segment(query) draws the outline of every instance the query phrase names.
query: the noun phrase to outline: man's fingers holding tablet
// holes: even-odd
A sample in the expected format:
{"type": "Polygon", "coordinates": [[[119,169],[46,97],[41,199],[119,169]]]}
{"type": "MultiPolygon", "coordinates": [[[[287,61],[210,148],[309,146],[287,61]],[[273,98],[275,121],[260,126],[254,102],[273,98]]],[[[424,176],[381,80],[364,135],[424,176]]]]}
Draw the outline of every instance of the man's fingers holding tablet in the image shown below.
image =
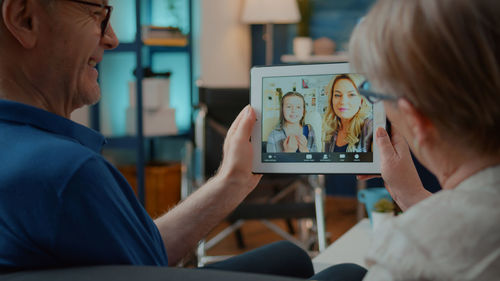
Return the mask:
{"type": "Polygon", "coordinates": [[[250,140],[251,133],[256,121],[256,117],[255,113],[253,109],[250,105],[247,105],[242,111],[240,114],[241,118],[238,125],[237,133],[238,137],[242,137],[244,142],[250,140]]]}
{"type": "Polygon", "coordinates": [[[224,152],[222,164],[217,175],[220,175],[227,180],[236,183],[239,187],[246,186],[252,188],[257,184],[261,177],[260,175],[253,175],[251,172],[253,153],[252,146],[250,142],[250,136],[254,125],[256,121],[256,115],[252,108],[249,105],[243,109],[231,126],[226,137],[224,144],[224,152]]]}
{"type": "Polygon", "coordinates": [[[234,132],[239,125],[240,122],[243,117],[248,110],[248,109],[250,106],[251,105],[247,105],[238,115],[231,125],[226,135],[226,137],[228,137],[234,134],[234,132]]]}

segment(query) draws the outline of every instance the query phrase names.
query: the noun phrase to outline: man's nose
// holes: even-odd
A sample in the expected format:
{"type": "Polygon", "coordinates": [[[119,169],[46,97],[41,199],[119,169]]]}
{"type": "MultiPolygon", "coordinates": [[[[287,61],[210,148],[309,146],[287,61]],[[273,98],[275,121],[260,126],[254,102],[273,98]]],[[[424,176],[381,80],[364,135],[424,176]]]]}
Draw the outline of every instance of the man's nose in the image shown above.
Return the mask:
{"type": "Polygon", "coordinates": [[[119,41],[114,31],[114,30],[110,24],[107,29],[102,38],[102,42],[105,46],[105,49],[108,50],[114,49],[119,45],[119,41]]]}

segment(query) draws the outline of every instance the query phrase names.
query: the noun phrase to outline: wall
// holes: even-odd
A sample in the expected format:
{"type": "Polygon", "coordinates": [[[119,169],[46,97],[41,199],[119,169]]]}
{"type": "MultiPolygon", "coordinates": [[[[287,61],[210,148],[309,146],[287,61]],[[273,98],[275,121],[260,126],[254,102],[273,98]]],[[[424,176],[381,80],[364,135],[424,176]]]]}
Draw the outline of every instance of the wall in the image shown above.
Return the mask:
{"type": "MultiPolygon", "coordinates": [[[[340,1],[322,0],[311,0],[313,4],[313,16],[311,22],[310,29],[311,37],[314,39],[325,36],[337,42],[337,50],[346,50],[351,33],[357,23],[366,13],[375,1],[373,0],[344,0],[340,1]]],[[[290,41],[288,47],[292,46],[290,41]]]]}
{"type": "MultiPolygon", "coordinates": [[[[367,12],[375,0],[344,0],[340,1],[324,0],[310,0],[313,4],[313,14],[310,26],[310,36],[315,39],[325,36],[335,41],[337,45],[337,50],[346,50],[351,33],[357,23],[367,12]]],[[[293,54],[292,43],[296,33],[296,25],[292,24],[290,25],[275,25],[274,44],[274,56],[273,64],[282,64],[280,57],[284,54],[293,54]]],[[[326,185],[328,194],[344,196],[356,196],[356,178],[352,175],[331,175],[326,177],[326,185]]],[[[265,59],[265,43],[262,39],[263,29],[261,25],[253,25],[251,31],[252,35],[252,65],[264,65],[265,59]]],[[[441,189],[436,177],[427,170],[415,159],[414,160],[417,170],[425,187],[433,193],[441,189]]],[[[368,181],[368,187],[372,187],[383,186],[383,182],[380,178],[368,181]]]]}
{"type": "MultiPolygon", "coordinates": [[[[335,41],[337,45],[337,50],[345,50],[352,31],[360,18],[364,16],[375,0],[344,0],[340,1],[324,0],[310,0],[313,6],[313,13],[310,25],[310,36],[314,39],[322,37],[327,37],[335,41]]],[[[280,57],[284,54],[290,54],[293,52],[292,47],[292,43],[296,33],[296,24],[288,25],[275,25],[273,64],[281,64],[280,57]]],[[[252,65],[263,65],[265,60],[265,44],[262,38],[263,27],[255,24],[252,28],[252,65]]]]}
{"type": "Polygon", "coordinates": [[[239,0],[201,0],[200,51],[200,67],[201,69],[199,79],[204,87],[224,88],[235,87],[249,87],[249,75],[251,51],[250,34],[250,29],[248,25],[242,24],[240,19],[243,1],[239,0]]]}
{"type": "MultiPolygon", "coordinates": [[[[100,131],[106,136],[122,136],[126,134],[125,113],[129,103],[128,95],[129,91],[128,83],[136,79],[132,74],[136,66],[136,58],[134,52],[106,52],[99,67],[99,77],[101,89],[101,98],[99,106],[100,116],[100,131]]],[[[191,80],[189,76],[189,57],[186,52],[171,52],[158,54],[153,56],[153,62],[148,62],[148,52],[143,52],[143,64],[152,66],[154,71],[172,71],[170,87],[170,106],[176,108],[176,123],[179,131],[188,131],[191,126],[192,109],[188,93],[191,87],[191,80]]],[[[163,25],[178,23],[179,27],[186,33],[190,31],[187,1],[183,0],[173,0],[177,11],[174,16],[167,7],[168,2],[164,0],[151,0],[151,14],[148,13],[146,7],[149,2],[141,1],[143,7],[141,16],[144,24],[163,25]]],[[[136,34],[135,11],[135,0],[116,0],[110,2],[115,8],[111,16],[111,23],[121,44],[133,42],[136,34]]],[[[88,107],[72,114],[75,121],[88,125],[88,107]]],[[[193,5],[198,4],[195,0],[193,5]]]]}

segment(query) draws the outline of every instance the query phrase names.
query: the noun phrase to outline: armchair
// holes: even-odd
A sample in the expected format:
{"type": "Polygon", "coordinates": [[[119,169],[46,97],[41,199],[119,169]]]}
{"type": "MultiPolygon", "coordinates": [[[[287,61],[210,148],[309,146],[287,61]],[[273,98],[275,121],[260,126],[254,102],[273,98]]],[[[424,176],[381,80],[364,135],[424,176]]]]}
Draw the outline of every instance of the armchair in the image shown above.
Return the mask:
{"type": "MultiPolygon", "coordinates": [[[[226,256],[207,256],[206,251],[235,231],[240,247],[244,246],[243,238],[239,230],[246,220],[259,220],[267,227],[285,239],[294,243],[306,250],[312,250],[316,244],[319,251],[325,250],[324,202],[324,190],[322,177],[313,176],[265,175],[258,186],[240,206],[226,219],[232,224],[208,241],[201,241],[197,251],[198,262],[199,266],[226,258],[226,256]],[[290,228],[288,232],[272,223],[269,219],[286,219],[290,228]],[[299,228],[302,232],[298,239],[295,235],[290,219],[300,219],[299,228]],[[305,219],[309,219],[312,223],[305,223],[305,219]],[[315,233],[314,237],[311,233],[315,233]]],[[[249,89],[219,89],[199,88],[199,111],[195,126],[195,149],[198,156],[201,183],[207,178],[214,174],[222,158],[222,145],[227,131],[230,125],[239,112],[249,103],[249,89]]]]}

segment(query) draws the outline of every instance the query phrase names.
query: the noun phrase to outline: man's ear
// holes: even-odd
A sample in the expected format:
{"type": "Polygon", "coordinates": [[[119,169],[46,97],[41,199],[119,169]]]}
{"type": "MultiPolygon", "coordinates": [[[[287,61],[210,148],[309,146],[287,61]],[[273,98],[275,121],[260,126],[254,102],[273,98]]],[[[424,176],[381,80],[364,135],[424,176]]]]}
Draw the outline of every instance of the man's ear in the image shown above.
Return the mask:
{"type": "Polygon", "coordinates": [[[406,123],[417,145],[421,145],[425,141],[429,140],[429,137],[435,133],[435,128],[432,122],[417,109],[406,99],[402,98],[398,100],[398,107],[401,113],[402,121],[406,123]]]}
{"type": "Polygon", "coordinates": [[[39,3],[34,3],[38,1],[26,0],[4,0],[2,7],[2,19],[5,26],[12,36],[14,38],[18,41],[20,45],[27,49],[31,49],[36,45],[38,28],[37,23],[37,19],[35,19],[35,12],[39,7],[39,3]]]}

